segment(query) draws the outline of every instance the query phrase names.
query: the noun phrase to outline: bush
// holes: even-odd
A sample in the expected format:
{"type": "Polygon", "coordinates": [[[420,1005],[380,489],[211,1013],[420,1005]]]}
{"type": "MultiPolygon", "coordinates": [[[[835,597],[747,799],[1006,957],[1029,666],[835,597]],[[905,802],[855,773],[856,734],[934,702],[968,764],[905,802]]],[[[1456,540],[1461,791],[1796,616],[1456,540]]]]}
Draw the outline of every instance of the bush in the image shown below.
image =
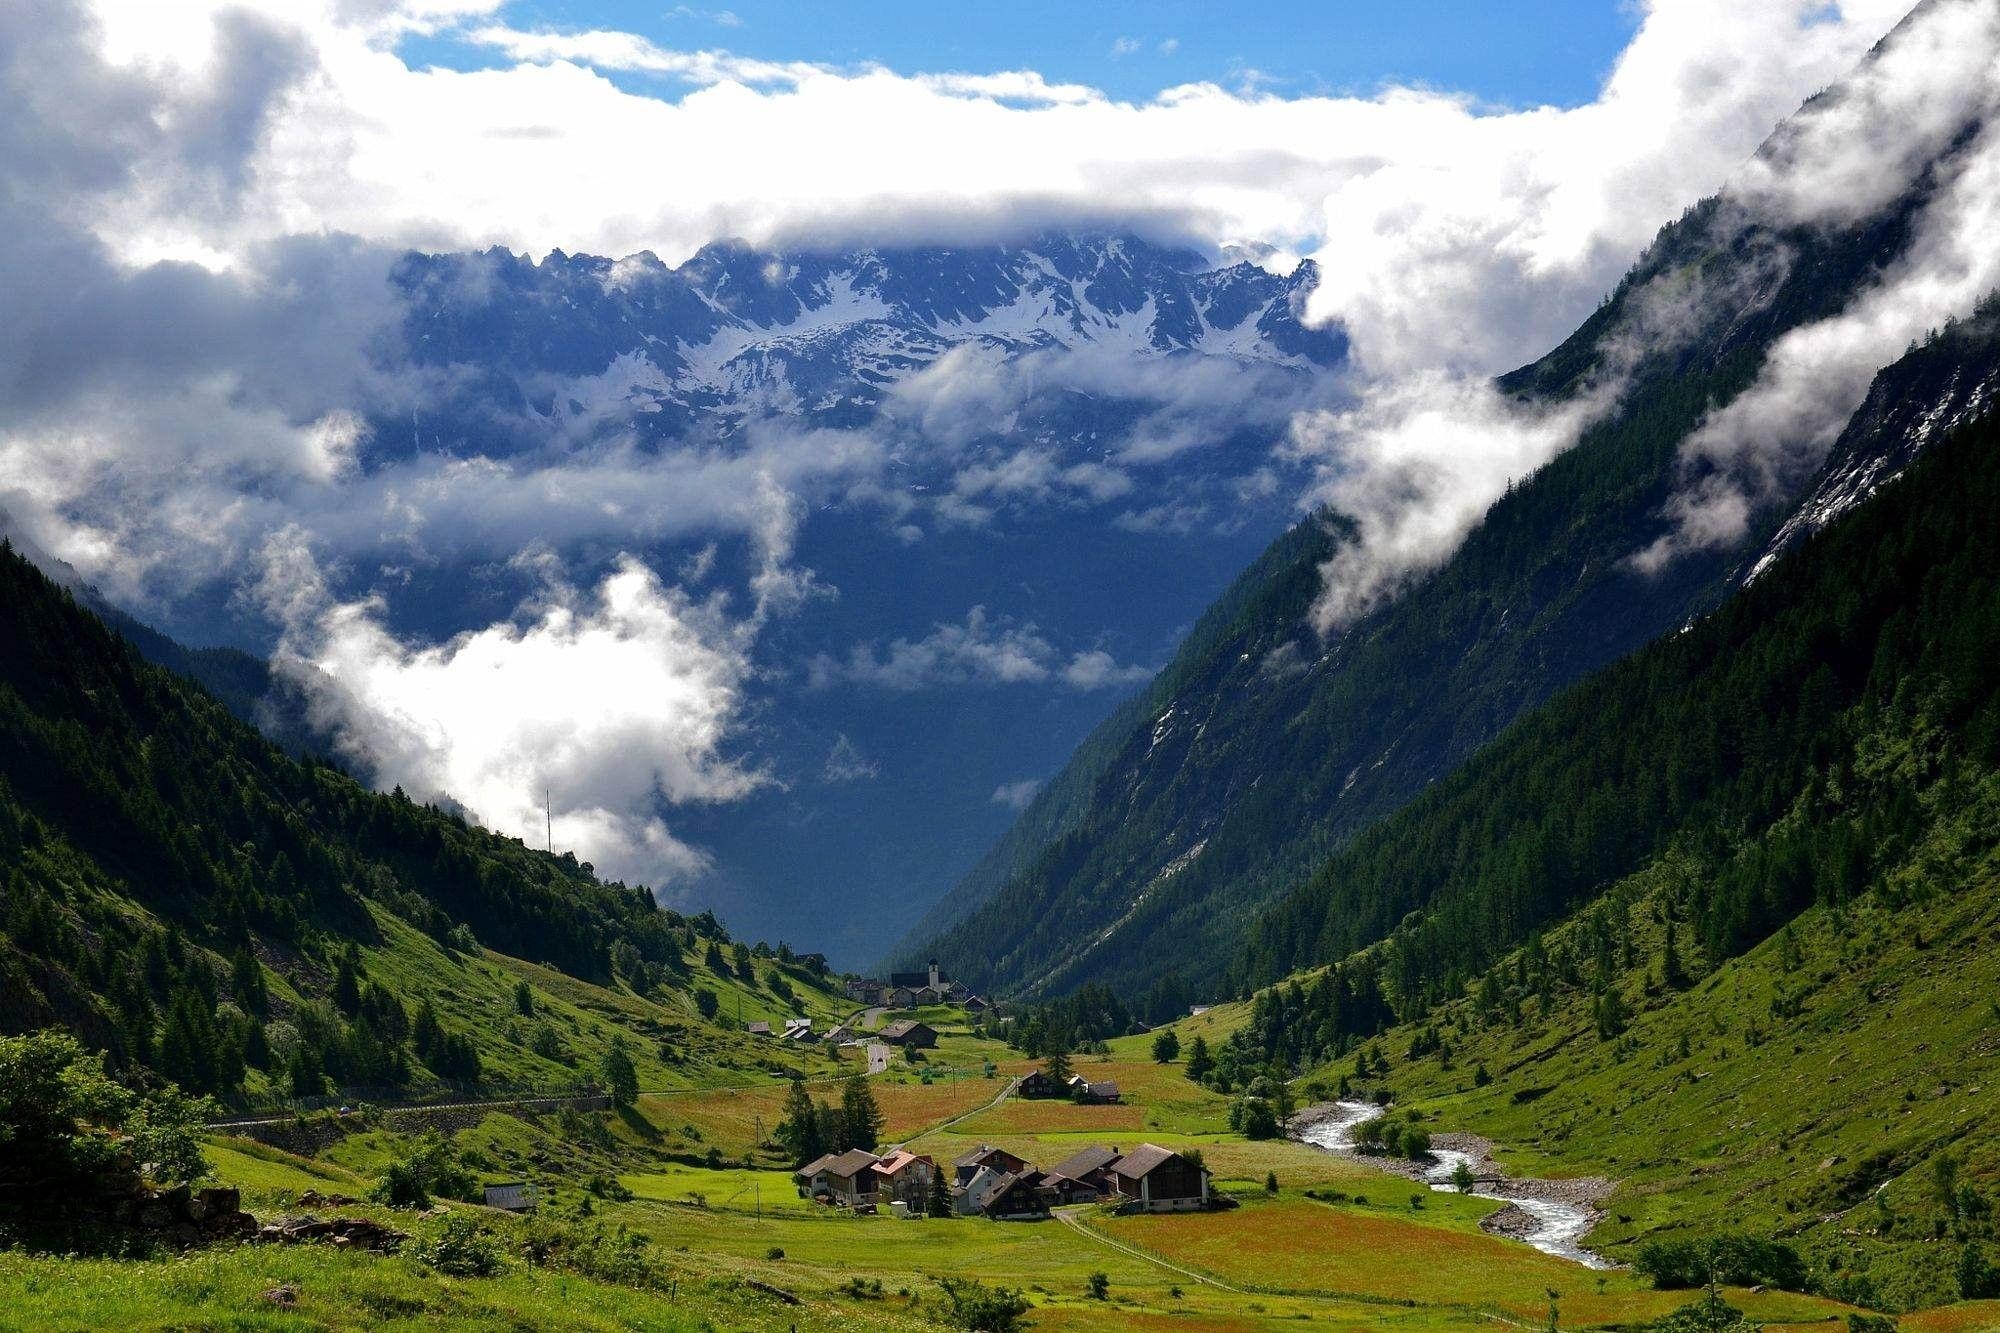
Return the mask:
{"type": "Polygon", "coordinates": [[[1105,1273],[1098,1271],[1090,1274],[1087,1279],[1087,1294],[1092,1299],[1102,1301],[1108,1300],[1109,1286],[1109,1278],[1105,1273]]]}
{"type": "Polygon", "coordinates": [[[105,1072],[101,1056],[86,1051],[71,1034],[53,1029],[19,1037],[0,1037],[0,1157],[0,1178],[82,1181],[131,1164],[158,1183],[193,1183],[209,1173],[200,1149],[203,1120],[214,1107],[205,1099],[191,1099],[171,1087],[141,1097],[118,1083],[105,1072]]]}
{"type": "Polygon", "coordinates": [[[378,1180],[370,1196],[377,1201],[396,1208],[423,1208],[429,1206],[432,1195],[469,1200],[476,1196],[476,1182],[460,1160],[453,1145],[433,1129],[415,1140],[407,1156],[392,1163],[378,1180]]]}
{"type": "Polygon", "coordinates": [[[945,1296],[945,1318],[954,1327],[977,1333],[1012,1333],[1021,1328],[1021,1321],[1031,1308],[1030,1302],[1018,1290],[1006,1288],[988,1288],[975,1280],[946,1277],[938,1279],[945,1296]]]}
{"type": "Polygon", "coordinates": [[[1690,1289],[1707,1284],[1712,1279],[1725,1284],[1745,1286],[1763,1284],[1790,1290],[1804,1290],[1808,1270],[1795,1249],[1788,1245],[1742,1234],[1724,1233],[1704,1238],[1656,1240],[1641,1246],[1634,1258],[1634,1270],[1651,1280],[1657,1290],[1690,1289]]]}
{"type": "Polygon", "coordinates": [[[470,1218],[454,1213],[443,1218],[436,1231],[419,1243],[415,1253],[418,1259],[439,1272],[453,1277],[489,1277],[498,1273],[502,1266],[501,1253],[493,1238],[470,1218]]]}

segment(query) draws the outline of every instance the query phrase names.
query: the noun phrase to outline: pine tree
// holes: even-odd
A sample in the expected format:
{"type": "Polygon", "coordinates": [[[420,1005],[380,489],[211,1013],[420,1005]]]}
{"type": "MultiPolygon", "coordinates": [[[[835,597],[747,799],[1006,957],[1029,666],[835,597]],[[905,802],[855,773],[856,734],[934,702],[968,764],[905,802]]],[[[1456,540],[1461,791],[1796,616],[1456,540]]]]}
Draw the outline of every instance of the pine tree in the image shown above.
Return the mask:
{"type": "Polygon", "coordinates": [[[234,953],[231,965],[231,990],[237,1002],[247,1013],[261,1016],[269,1011],[268,992],[261,967],[252,953],[245,947],[234,953]]]}
{"type": "Polygon", "coordinates": [[[1066,1084],[1072,1075],[1073,1069],[1067,1051],[1060,1045],[1053,1045],[1046,1052],[1042,1066],[1042,1072],[1052,1081],[1058,1084],[1066,1084]]]}
{"type": "Polygon", "coordinates": [[[953,1215],[952,1201],[945,1174],[942,1168],[933,1166],[926,1201],[926,1211],[931,1218],[947,1218],[953,1215]]]}
{"type": "Polygon", "coordinates": [[[1214,1070],[1215,1062],[1202,1035],[1196,1035],[1190,1044],[1189,1052],[1184,1071],[1189,1080],[1199,1083],[1203,1082],[1214,1070]]]}
{"type": "Polygon", "coordinates": [[[849,1147],[874,1152],[879,1147],[883,1116],[870,1088],[862,1078],[854,1077],[847,1080],[843,1089],[841,1107],[841,1117],[844,1124],[844,1136],[849,1147]]]}
{"type": "Polygon", "coordinates": [[[774,1131],[777,1140],[789,1153],[796,1169],[804,1166],[824,1154],[828,1149],[825,1130],[819,1108],[813,1101],[802,1079],[794,1079],[788,1092],[782,1116],[774,1131]]]}
{"type": "Polygon", "coordinates": [[[342,1013],[352,1016],[359,1011],[361,1000],[358,951],[351,945],[342,954],[338,962],[331,996],[342,1013]]]}

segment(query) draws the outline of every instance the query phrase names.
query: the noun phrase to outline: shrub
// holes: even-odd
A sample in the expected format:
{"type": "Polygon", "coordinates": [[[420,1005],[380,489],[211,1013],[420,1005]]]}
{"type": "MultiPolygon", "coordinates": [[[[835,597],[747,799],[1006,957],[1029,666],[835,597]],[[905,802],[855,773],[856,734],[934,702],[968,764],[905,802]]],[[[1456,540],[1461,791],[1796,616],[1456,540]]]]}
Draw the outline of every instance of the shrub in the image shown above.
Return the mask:
{"type": "Polygon", "coordinates": [[[1092,1299],[1102,1301],[1108,1300],[1109,1286],[1109,1278],[1105,1273],[1098,1271],[1090,1274],[1087,1279],[1087,1294],[1092,1299]]]}
{"type": "Polygon", "coordinates": [[[945,1317],[951,1326],[977,1333],[1013,1333],[1022,1327],[1021,1321],[1031,1308],[1030,1303],[1020,1291],[1008,1288],[988,1288],[975,1280],[947,1277],[938,1279],[945,1296],[945,1317]]]}
{"type": "Polygon", "coordinates": [[[1742,1234],[1724,1233],[1704,1238],[1655,1240],[1642,1245],[1634,1258],[1634,1269],[1652,1281],[1656,1289],[1690,1289],[1707,1284],[1710,1280],[1733,1285],[1770,1285],[1789,1290],[1803,1290],[1807,1279],[1806,1267],[1794,1247],[1742,1234]]]}
{"type": "Polygon", "coordinates": [[[429,1206],[433,1194],[458,1199],[473,1199],[476,1186],[470,1172],[465,1168],[452,1144],[436,1131],[426,1132],[414,1141],[407,1156],[392,1162],[377,1182],[370,1195],[377,1201],[397,1208],[421,1208],[429,1206]]]}
{"type": "Polygon", "coordinates": [[[420,1243],[416,1251],[416,1258],[441,1273],[456,1277],[489,1277],[498,1273],[502,1265],[501,1253],[493,1238],[470,1218],[454,1213],[443,1218],[436,1231],[420,1243]]]}

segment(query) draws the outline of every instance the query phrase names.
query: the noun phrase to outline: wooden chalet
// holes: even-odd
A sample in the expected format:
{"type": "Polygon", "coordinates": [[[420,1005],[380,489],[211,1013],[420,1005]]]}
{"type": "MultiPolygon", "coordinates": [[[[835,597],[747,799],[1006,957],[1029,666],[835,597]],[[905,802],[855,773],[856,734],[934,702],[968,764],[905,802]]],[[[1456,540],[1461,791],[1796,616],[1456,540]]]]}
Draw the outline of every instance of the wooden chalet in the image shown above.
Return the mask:
{"type": "Polygon", "coordinates": [[[1030,1099],[1050,1099],[1070,1096],[1068,1087],[1038,1069],[1031,1071],[1020,1079],[1016,1089],[1017,1096],[1030,1099]]]}
{"type": "Polygon", "coordinates": [[[878,1035],[882,1042],[906,1048],[930,1049],[936,1047],[938,1039],[937,1032],[928,1025],[916,1020],[901,1020],[884,1027],[878,1035]]]}
{"type": "Polygon", "coordinates": [[[852,1207],[874,1203],[879,1178],[872,1170],[881,1159],[865,1150],[853,1149],[839,1154],[827,1154],[800,1169],[794,1176],[801,1197],[852,1207]]]}
{"type": "Polygon", "coordinates": [[[1201,1166],[1177,1152],[1157,1145],[1145,1144],[1104,1167],[1118,1194],[1125,1196],[1138,1211],[1154,1212],[1193,1211],[1206,1207],[1209,1199],[1209,1173],[1201,1166]]]}
{"type": "Polygon", "coordinates": [[[982,1169],[990,1169],[1002,1174],[1016,1174],[1028,1169],[1030,1164],[1024,1159],[1003,1149],[983,1144],[957,1158],[954,1163],[955,1183],[963,1187],[982,1169]]]}
{"type": "Polygon", "coordinates": [[[1062,1203],[1090,1203],[1119,1192],[1108,1169],[1122,1154],[1117,1147],[1092,1146],[1081,1150],[1045,1172],[1046,1182],[1062,1203]]]}

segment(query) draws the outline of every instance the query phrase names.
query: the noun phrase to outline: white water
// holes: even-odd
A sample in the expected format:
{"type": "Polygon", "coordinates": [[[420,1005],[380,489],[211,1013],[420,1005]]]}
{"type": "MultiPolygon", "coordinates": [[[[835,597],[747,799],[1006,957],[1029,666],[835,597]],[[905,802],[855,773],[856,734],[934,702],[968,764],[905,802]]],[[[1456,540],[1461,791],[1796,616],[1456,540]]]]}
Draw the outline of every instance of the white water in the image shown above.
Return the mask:
{"type": "MultiPolygon", "coordinates": [[[[1505,1184],[1476,1186],[1469,1192],[1475,1197],[1513,1204],[1535,1220],[1537,1228],[1520,1238],[1538,1251],[1595,1269],[1606,1269],[1613,1266],[1578,1243],[1592,1223],[1589,1214],[1577,1205],[1507,1193],[1505,1184]]],[[[1337,1102],[1335,1115],[1306,1128],[1300,1135],[1301,1141],[1332,1152],[1353,1153],[1358,1149],[1352,1134],[1359,1125],[1383,1115],[1383,1108],[1364,1102],[1337,1102]]],[[[1455,1149],[1437,1148],[1430,1152],[1434,1164],[1425,1169],[1424,1180],[1433,1191],[1458,1192],[1451,1178],[1461,1164],[1475,1170],[1477,1164],[1470,1154],[1455,1149]]]]}

